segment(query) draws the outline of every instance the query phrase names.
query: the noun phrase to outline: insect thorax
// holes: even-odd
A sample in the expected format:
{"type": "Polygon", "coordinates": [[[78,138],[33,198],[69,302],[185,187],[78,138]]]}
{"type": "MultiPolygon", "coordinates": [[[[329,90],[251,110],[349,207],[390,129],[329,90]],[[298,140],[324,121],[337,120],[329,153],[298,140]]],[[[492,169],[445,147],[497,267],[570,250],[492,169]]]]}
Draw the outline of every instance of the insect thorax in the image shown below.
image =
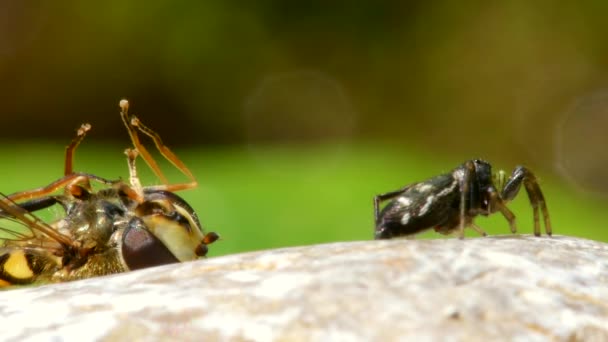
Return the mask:
{"type": "Polygon", "coordinates": [[[85,201],[76,201],[70,204],[68,208],[66,217],[59,222],[59,229],[67,232],[75,240],[88,245],[94,244],[97,248],[104,249],[111,239],[112,234],[123,227],[127,218],[125,216],[127,211],[118,199],[114,200],[92,196],[85,201]]]}
{"type": "MultiPolygon", "coordinates": [[[[59,231],[71,237],[78,244],[82,251],[86,251],[85,255],[64,256],[61,267],[58,271],[51,274],[41,274],[40,280],[57,281],[73,280],[126,271],[118,253],[119,241],[114,236],[123,229],[126,222],[126,210],[118,198],[114,199],[101,197],[92,194],[85,200],[75,200],[70,202],[66,209],[66,216],[54,224],[59,231]]],[[[65,252],[70,253],[66,248],[65,252]]]]}

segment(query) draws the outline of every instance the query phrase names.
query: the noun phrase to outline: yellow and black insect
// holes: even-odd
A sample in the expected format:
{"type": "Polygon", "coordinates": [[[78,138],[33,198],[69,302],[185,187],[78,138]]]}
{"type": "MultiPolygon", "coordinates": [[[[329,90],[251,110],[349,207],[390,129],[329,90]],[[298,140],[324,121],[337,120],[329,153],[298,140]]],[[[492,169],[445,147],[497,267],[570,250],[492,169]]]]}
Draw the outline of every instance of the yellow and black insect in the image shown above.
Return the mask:
{"type": "Polygon", "coordinates": [[[206,255],[208,250],[207,245],[217,240],[219,236],[213,232],[205,234],[194,210],[174,191],[195,188],[198,184],[192,173],[162,141],[159,135],[142,124],[139,119],[128,112],[129,103],[124,99],[120,103],[122,119],[130,136],[134,148],[126,150],[130,178],[128,183],[121,180],[110,180],[91,174],[73,171],[74,152],[92,126],[83,123],[75,137],[66,149],[64,177],[44,187],[0,197],[0,217],[20,224],[27,229],[0,228],[0,280],[0,287],[38,283],[67,281],[133,270],[158,265],[193,260],[206,255]],[[189,178],[189,183],[170,184],[151,155],[139,140],[140,132],[150,137],[162,156],[189,178]],[[161,181],[163,185],[151,186],[142,186],[137,175],[135,161],[138,156],[142,157],[161,181]],[[48,224],[33,213],[55,205],[61,206],[66,214],[60,219],[48,224]],[[98,184],[95,191],[91,183],[98,184]]]}

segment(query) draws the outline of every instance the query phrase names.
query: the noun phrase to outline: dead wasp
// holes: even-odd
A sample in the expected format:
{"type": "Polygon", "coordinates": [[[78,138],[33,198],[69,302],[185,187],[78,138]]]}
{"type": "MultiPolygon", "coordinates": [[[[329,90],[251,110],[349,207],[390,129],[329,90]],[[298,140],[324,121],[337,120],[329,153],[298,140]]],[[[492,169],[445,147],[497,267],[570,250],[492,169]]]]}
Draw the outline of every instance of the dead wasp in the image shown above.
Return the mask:
{"type": "Polygon", "coordinates": [[[74,152],[90,128],[88,124],[82,125],[76,136],[66,149],[64,176],[44,187],[16,193],[0,198],[0,217],[22,224],[27,229],[0,228],[0,233],[4,233],[0,250],[0,286],[21,285],[44,282],[60,282],[121,272],[170,263],[192,260],[207,254],[207,245],[217,240],[219,235],[212,232],[205,234],[195,211],[174,191],[195,188],[198,184],[191,172],[162,141],[159,135],[142,124],[139,119],[128,112],[128,102],[124,99],[120,103],[120,114],[134,147],[126,150],[130,178],[128,183],[121,180],[110,180],[91,174],[73,171],[74,152]],[[170,184],[151,155],[139,140],[140,132],[151,138],[161,155],[189,178],[189,182],[180,184],[170,184]],[[136,173],[135,160],[140,155],[164,184],[155,186],[142,186],[136,173]],[[51,223],[46,223],[35,215],[35,211],[47,208],[57,204],[66,212],[63,217],[51,223]],[[98,190],[94,190],[92,183],[97,184],[98,190]]]}
{"type": "Polygon", "coordinates": [[[498,211],[502,213],[508,222],[512,233],[516,233],[515,215],[507,208],[507,203],[515,198],[523,184],[527,192],[533,210],[534,220],[534,235],[541,236],[539,208],[543,216],[546,233],[551,236],[552,231],[549,215],[545,200],[537,179],[530,170],[522,166],[517,166],[506,181],[504,172],[492,173],[491,164],[482,160],[469,160],[448,173],[437,176],[421,182],[408,185],[402,189],[375,196],[374,201],[375,227],[375,239],[388,239],[393,237],[413,235],[432,228],[443,235],[457,232],[460,238],[464,238],[464,229],[470,227],[482,235],[487,235],[482,229],[473,223],[474,218],[479,215],[487,216],[498,211]],[[380,212],[379,208],[381,201],[391,200],[380,212]]]}

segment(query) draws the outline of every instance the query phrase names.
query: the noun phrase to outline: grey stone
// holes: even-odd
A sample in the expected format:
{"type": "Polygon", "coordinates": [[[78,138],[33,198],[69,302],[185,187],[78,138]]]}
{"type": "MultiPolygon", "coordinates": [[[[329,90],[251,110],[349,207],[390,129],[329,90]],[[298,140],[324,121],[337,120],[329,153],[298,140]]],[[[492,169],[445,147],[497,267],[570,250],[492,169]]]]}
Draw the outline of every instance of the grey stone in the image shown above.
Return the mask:
{"type": "Polygon", "coordinates": [[[179,339],[184,340],[319,341],[389,341],[393,340],[490,341],[503,340],[540,341],[553,340],[576,341],[608,341],[608,244],[570,237],[536,237],[515,235],[464,239],[367,241],[338,243],[271,250],[220,257],[87,280],[0,292],[0,337],[4,340],[111,340],[146,341],[179,339]]]}

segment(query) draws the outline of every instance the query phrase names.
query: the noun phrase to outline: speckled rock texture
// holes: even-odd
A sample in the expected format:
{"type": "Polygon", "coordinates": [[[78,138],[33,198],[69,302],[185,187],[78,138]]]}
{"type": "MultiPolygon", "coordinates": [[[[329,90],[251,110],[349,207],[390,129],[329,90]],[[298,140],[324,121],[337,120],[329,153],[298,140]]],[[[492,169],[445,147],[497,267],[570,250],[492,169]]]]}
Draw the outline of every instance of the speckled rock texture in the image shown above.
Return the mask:
{"type": "Polygon", "coordinates": [[[175,339],[197,341],[231,340],[242,341],[514,341],[608,341],[608,244],[570,237],[496,236],[470,239],[404,240],[349,242],[271,250],[209,259],[82,281],[0,292],[0,336],[3,341],[39,340],[68,341],[97,340],[151,341],[175,339]]]}

